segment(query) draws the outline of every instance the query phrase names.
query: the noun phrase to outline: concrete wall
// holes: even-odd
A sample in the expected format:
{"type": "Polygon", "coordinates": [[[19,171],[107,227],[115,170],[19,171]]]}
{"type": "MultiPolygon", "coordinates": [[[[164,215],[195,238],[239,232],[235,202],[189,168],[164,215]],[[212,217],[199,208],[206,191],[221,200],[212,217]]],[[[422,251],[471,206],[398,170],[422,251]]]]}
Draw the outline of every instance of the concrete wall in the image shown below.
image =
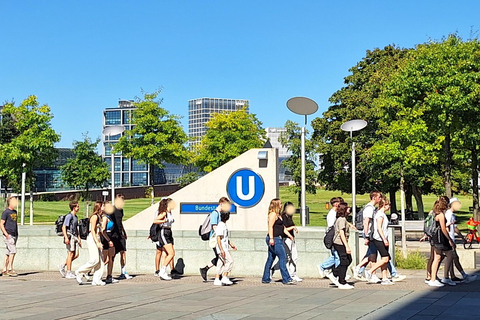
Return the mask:
{"type": "MultiPolygon", "coordinates": [[[[277,149],[267,148],[269,149],[252,149],[206,175],[195,182],[174,193],[170,196],[177,204],[184,203],[198,203],[207,202],[216,203],[222,197],[227,195],[227,183],[231,175],[238,170],[244,168],[250,169],[262,177],[265,185],[265,192],[260,202],[253,207],[249,208],[237,207],[238,212],[230,216],[229,226],[230,230],[260,231],[267,230],[267,217],[269,204],[272,199],[278,197],[279,192],[278,177],[277,149]],[[262,163],[258,160],[257,156],[259,151],[264,151],[268,152],[268,161],[262,163]]],[[[159,204],[155,204],[127,220],[124,225],[127,230],[149,230],[159,204]]],[[[175,221],[174,229],[187,230],[197,230],[205,219],[206,214],[180,214],[179,208],[173,211],[175,221]]]]}

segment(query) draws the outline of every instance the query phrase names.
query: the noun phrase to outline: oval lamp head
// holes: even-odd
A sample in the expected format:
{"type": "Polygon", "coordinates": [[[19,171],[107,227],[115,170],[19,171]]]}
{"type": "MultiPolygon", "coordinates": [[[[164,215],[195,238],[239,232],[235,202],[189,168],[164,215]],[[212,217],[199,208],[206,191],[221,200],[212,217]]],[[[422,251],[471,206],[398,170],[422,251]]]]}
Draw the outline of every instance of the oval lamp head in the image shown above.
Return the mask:
{"type": "Polygon", "coordinates": [[[102,133],[104,134],[102,135],[113,136],[123,133],[125,130],[126,129],[122,126],[107,126],[109,127],[105,127],[102,133]]]}
{"type": "Polygon", "coordinates": [[[354,119],[356,120],[351,120],[346,122],[341,125],[341,129],[344,131],[350,132],[357,131],[361,130],[367,126],[367,122],[363,120],[359,119],[354,119]]]}
{"type": "Polygon", "coordinates": [[[287,101],[287,106],[289,110],[297,114],[302,115],[310,115],[314,113],[318,110],[318,106],[316,102],[309,98],[303,97],[293,97],[287,101]]]}

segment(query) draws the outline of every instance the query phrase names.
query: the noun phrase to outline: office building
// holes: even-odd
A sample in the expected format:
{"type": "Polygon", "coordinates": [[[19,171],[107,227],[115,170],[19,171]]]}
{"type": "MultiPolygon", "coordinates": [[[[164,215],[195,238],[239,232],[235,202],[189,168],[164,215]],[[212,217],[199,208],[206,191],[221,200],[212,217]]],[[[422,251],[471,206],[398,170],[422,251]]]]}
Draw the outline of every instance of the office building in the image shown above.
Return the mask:
{"type": "Polygon", "coordinates": [[[188,116],[189,122],[188,133],[190,137],[194,139],[190,144],[193,145],[199,143],[201,139],[206,133],[206,128],[205,124],[210,120],[213,114],[223,112],[230,112],[240,110],[244,108],[248,111],[249,105],[249,100],[237,99],[202,98],[189,100],[189,111],[188,116]]]}
{"type": "Polygon", "coordinates": [[[283,146],[279,140],[282,134],[282,133],[286,133],[286,128],[278,127],[269,127],[265,129],[266,131],[267,140],[269,140],[272,147],[278,149],[279,161],[279,183],[287,183],[293,181],[292,173],[287,170],[282,164],[284,160],[288,159],[292,155],[288,148],[283,146]]]}
{"type": "Polygon", "coordinates": [[[61,167],[66,164],[69,159],[75,159],[75,154],[73,148],[57,148],[58,155],[54,162],[51,166],[34,168],[33,170],[35,177],[35,183],[34,192],[49,192],[67,190],[72,189],[65,183],[64,183],[61,177],[61,167]]]}

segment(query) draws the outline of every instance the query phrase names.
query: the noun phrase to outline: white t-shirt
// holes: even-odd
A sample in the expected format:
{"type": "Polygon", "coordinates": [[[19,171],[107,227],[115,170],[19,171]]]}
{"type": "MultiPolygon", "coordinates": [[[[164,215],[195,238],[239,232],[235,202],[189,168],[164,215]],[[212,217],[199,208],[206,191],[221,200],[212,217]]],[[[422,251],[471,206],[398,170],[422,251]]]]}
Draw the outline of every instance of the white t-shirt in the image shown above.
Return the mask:
{"type": "Polygon", "coordinates": [[[166,216],[167,220],[167,221],[161,224],[162,227],[168,227],[170,228],[174,222],[173,214],[171,212],[167,212],[166,216]]]}
{"type": "Polygon", "coordinates": [[[327,220],[327,228],[333,226],[335,224],[336,216],[336,211],[333,209],[331,209],[328,213],[326,218],[327,220]]]}
{"type": "Polygon", "coordinates": [[[387,217],[383,211],[384,210],[378,210],[375,215],[374,226],[374,232],[373,237],[374,239],[379,241],[383,241],[378,231],[379,228],[383,230],[383,233],[387,240],[388,240],[388,228],[389,222],[387,217]],[[382,225],[378,225],[378,220],[379,218],[383,218],[382,225]]]}
{"type": "MultiPolygon", "coordinates": [[[[374,214],[375,207],[370,203],[369,203],[364,207],[363,212],[363,216],[364,222],[366,218],[372,219],[374,214]]],[[[369,234],[370,229],[372,226],[372,221],[370,221],[369,228],[369,230],[364,230],[364,234],[369,234]]]]}
{"type": "MultiPolygon", "coordinates": [[[[228,237],[228,230],[225,222],[221,221],[220,221],[217,226],[215,232],[217,237],[220,236],[222,237],[221,240],[222,247],[224,251],[228,251],[229,247],[228,242],[229,242],[228,237]]],[[[218,255],[221,252],[218,246],[218,242],[216,248],[218,255]]]]}
{"type": "Polygon", "coordinates": [[[445,212],[445,216],[447,223],[453,223],[448,227],[449,229],[449,234],[451,239],[454,240],[455,240],[455,226],[454,221],[455,223],[456,219],[455,215],[450,209],[445,212]]]}

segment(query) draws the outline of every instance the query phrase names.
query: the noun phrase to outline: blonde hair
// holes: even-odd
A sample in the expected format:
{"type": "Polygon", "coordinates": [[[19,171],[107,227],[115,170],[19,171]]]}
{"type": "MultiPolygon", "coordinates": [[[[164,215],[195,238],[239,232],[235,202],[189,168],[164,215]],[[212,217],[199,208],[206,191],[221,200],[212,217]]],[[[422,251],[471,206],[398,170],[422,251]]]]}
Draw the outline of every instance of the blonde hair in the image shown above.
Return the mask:
{"type": "Polygon", "coordinates": [[[282,208],[281,205],[281,200],[277,198],[274,198],[276,199],[271,200],[269,207],[269,212],[267,213],[275,212],[278,217],[279,215],[280,217],[282,208]]]}
{"type": "Polygon", "coordinates": [[[382,208],[388,205],[390,205],[390,201],[385,197],[382,197],[382,198],[379,203],[379,208],[382,208]]]}

